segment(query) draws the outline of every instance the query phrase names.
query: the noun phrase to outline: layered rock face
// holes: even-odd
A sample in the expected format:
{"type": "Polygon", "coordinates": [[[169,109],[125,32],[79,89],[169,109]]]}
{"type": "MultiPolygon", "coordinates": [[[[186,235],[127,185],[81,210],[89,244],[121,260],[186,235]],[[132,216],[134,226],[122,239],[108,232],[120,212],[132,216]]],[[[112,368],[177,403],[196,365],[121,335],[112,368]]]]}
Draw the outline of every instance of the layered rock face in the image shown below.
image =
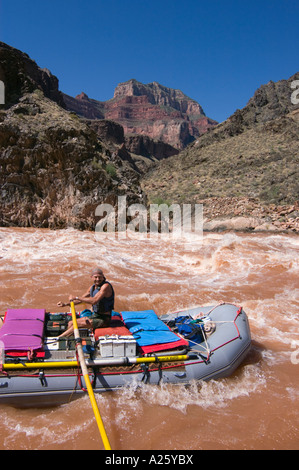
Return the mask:
{"type": "Polygon", "coordinates": [[[75,114],[65,110],[61,94],[58,89],[58,80],[47,71],[41,69],[24,53],[1,43],[0,48],[0,65],[1,77],[5,84],[6,105],[1,105],[0,116],[0,225],[29,227],[94,229],[96,223],[95,208],[102,203],[117,204],[117,195],[126,195],[128,204],[136,202],[146,203],[139,182],[140,174],[128,151],[124,147],[124,134],[120,125],[103,121],[93,121],[93,125],[98,123],[99,128],[93,128],[87,120],[82,120],[75,114]]]}
{"type": "Polygon", "coordinates": [[[122,125],[126,136],[137,135],[147,136],[157,141],[161,141],[178,149],[182,149],[199,136],[215,126],[217,122],[205,116],[203,109],[196,101],[189,98],[180,91],[165,87],[155,82],[145,85],[133,79],[117,85],[113,99],[105,102],[100,102],[89,98],[83,92],[74,99],[65,95],[64,98],[67,108],[87,118],[92,119],[100,117],[118,122],[122,125]]]}

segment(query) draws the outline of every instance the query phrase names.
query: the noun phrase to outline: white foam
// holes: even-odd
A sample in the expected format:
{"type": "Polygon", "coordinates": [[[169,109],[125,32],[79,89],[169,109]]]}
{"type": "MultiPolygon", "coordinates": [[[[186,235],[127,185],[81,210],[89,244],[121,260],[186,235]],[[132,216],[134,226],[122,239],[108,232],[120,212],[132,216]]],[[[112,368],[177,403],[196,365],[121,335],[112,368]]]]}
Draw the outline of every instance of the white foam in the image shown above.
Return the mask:
{"type": "Polygon", "coordinates": [[[247,365],[243,370],[241,374],[233,378],[224,379],[215,381],[203,382],[192,381],[188,386],[162,383],[161,385],[146,385],[135,382],[122,389],[122,391],[117,393],[117,406],[121,409],[125,406],[138,414],[142,412],[142,406],[157,406],[168,407],[179,411],[186,415],[190,406],[196,406],[202,408],[222,408],[228,406],[232,400],[260,392],[266,387],[266,376],[261,372],[259,368],[253,365],[247,365]]]}

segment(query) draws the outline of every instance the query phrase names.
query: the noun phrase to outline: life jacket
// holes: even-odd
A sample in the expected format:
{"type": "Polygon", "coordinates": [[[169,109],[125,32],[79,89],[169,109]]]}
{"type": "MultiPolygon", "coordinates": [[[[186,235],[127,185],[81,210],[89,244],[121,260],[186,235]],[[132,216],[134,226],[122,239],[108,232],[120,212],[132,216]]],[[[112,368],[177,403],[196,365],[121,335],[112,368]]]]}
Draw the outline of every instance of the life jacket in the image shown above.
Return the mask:
{"type": "Polygon", "coordinates": [[[93,306],[93,312],[96,314],[110,312],[114,309],[114,300],[115,296],[113,287],[110,282],[106,281],[105,277],[104,280],[100,285],[100,286],[96,288],[94,284],[90,290],[90,296],[93,297],[96,295],[104,284],[109,284],[112,290],[112,294],[110,297],[104,298],[103,298],[93,306]]]}

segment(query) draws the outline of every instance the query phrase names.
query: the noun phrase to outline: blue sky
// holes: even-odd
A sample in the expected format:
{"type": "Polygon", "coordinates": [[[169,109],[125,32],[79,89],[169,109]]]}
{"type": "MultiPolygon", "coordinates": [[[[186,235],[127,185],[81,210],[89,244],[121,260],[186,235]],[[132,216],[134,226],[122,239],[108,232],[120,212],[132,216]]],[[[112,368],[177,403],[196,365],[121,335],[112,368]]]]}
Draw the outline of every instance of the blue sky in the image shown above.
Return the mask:
{"type": "Polygon", "coordinates": [[[156,81],[165,86],[179,89],[202,105],[206,115],[220,122],[230,116],[236,109],[244,107],[259,86],[273,80],[287,79],[299,70],[298,64],[299,36],[298,28],[299,8],[298,0],[145,0],[0,0],[0,40],[27,53],[41,67],[47,67],[59,80],[60,90],[72,96],[84,91],[89,97],[103,101],[111,99],[118,83],[134,78],[144,83],[156,81]]]}

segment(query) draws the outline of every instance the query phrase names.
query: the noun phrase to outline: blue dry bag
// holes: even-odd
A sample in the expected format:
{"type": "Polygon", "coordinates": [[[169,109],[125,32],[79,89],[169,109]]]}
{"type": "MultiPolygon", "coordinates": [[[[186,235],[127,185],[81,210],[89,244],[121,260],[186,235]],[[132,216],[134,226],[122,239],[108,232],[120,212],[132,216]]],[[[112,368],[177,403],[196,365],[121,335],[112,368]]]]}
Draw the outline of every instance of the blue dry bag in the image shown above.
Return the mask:
{"type": "Polygon", "coordinates": [[[204,339],[203,328],[203,322],[194,320],[192,317],[186,316],[180,316],[175,319],[175,325],[179,333],[185,338],[191,342],[197,343],[201,343],[204,339]]]}

